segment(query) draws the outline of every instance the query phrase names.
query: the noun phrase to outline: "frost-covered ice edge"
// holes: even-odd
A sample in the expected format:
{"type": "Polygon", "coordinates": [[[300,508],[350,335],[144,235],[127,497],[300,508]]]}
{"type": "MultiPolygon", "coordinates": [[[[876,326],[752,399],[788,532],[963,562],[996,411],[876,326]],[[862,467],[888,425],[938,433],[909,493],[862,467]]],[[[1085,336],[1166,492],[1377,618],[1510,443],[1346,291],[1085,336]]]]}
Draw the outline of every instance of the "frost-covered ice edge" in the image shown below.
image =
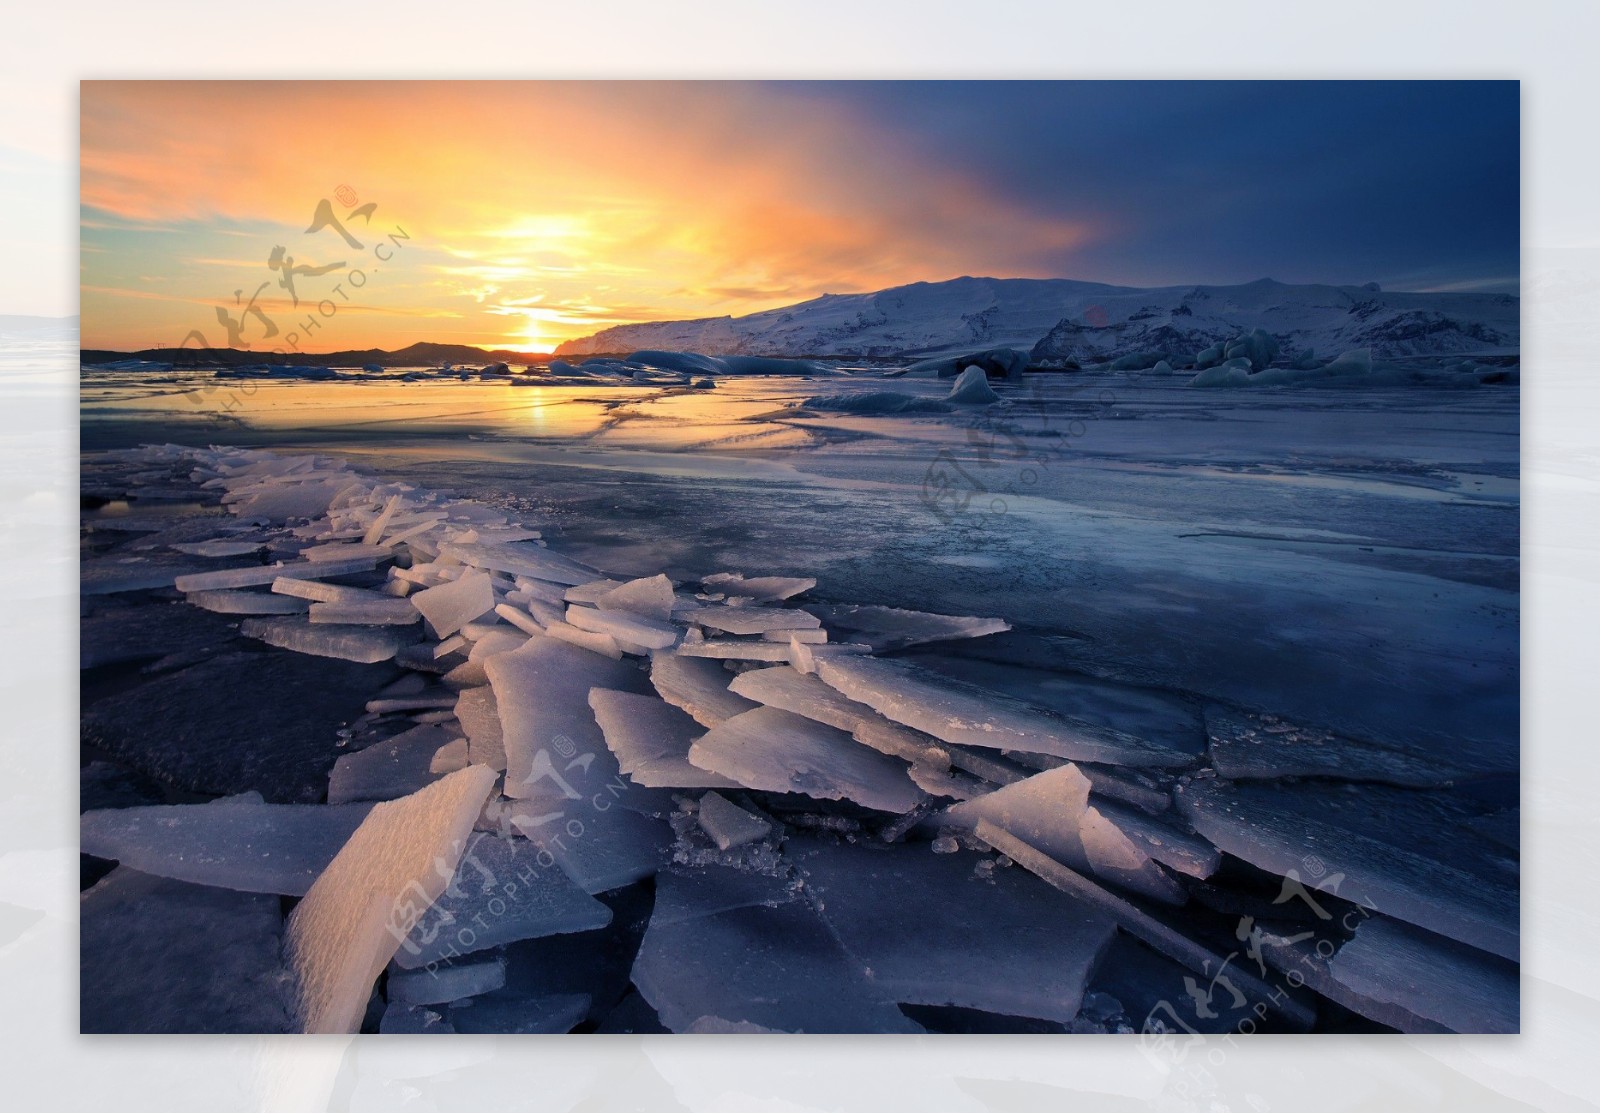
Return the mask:
{"type": "Polygon", "coordinates": [[[618,581],[552,550],[534,529],[479,504],[363,475],[338,458],[161,446],[101,456],[154,483],[219,495],[230,513],[211,537],[172,542],[175,552],[208,561],[255,555],[254,563],[197,572],[85,566],[86,592],[174,585],[193,606],[238,617],[242,633],[284,650],[355,662],[395,661],[406,673],[370,699],[367,720],[347,731],[322,804],[274,804],[250,792],[213,802],[89,810],[83,818],[83,851],[122,864],[83,895],[84,946],[111,954],[144,940],[155,967],[125,964],[124,985],[83,985],[85,1028],[552,1032],[580,1027],[717,1031],[911,1031],[990,1026],[1171,1035],[1210,1021],[1217,1031],[1385,1026],[1411,1032],[1516,1030],[1518,957],[1515,820],[1419,789],[1298,779],[1279,723],[1218,716],[1206,746],[1128,732],[1040,706],[1023,686],[991,687],[893,655],[907,645],[997,633],[1005,620],[802,603],[815,582],[743,570],[680,586],[662,575],[618,581]],[[199,1011],[135,1011],[153,970],[170,969],[173,935],[226,933],[235,946],[182,955],[186,967],[211,964],[199,1011]],[[588,951],[573,942],[633,918],[617,991],[618,933],[588,951]],[[653,889],[653,905],[633,909],[642,884],[653,889]],[[285,918],[273,895],[300,898],[285,918]]]}

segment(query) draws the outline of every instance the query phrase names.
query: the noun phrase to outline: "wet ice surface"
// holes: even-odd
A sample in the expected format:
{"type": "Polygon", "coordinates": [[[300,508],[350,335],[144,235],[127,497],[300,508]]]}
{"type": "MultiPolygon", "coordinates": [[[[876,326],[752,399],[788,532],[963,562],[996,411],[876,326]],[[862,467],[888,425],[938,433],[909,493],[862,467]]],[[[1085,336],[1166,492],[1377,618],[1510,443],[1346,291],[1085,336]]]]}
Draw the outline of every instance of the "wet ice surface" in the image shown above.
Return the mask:
{"type": "MultiPolygon", "coordinates": [[[[93,722],[122,727],[111,756],[165,781],[197,760],[150,745],[144,686],[237,677],[251,656],[373,671],[344,718],[329,717],[321,800],[408,798],[466,762],[510,770],[477,819],[539,885],[585,900],[644,887],[639,938],[582,927],[501,870],[475,880],[465,859],[437,905],[463,923],[532,902],[473,946],[426,953],[477,994],[468,1005],[397,987],[363,1024],[388,1031],[757,1030],[1113,1030],[1167,1022],[1209,1028],[1236,1009],[1217,962],[1279,979],[1310,941],[1336,953],[1299,1008],[1271,1013],[1281,1026],[1503,1029],[1515,1021],[1516,917],[1517,476],[1517,390],[1192,391],[1148,380],[1086,375],[996,386],[1003,403],[965,413],[879,416],[798,409],[814,382],[722,379],[714,389],[259,383],[222,424],[174,402],[85,385],[84,445],[228,441],[318,452],[296,479],[248,485],[221,517],[182,470],[85,456],[85,489],[118,501],[86,514],[86,659],[108,675],[93,722]],[[120,632],[177,578],[299,560],[330,564],[287,596],[260,572],[186,581],[229,647],[242,617],[251,653],[186,660],[187,628],[174,624],[159,652],[120,632]],[[966,957],[940,943],[1054,903],[1088,924],[1122,909],[1114,947],[1085,943],[1080,964],[1036,979],[1026,932],[966,957]],[[889,892],[912,885],[929,906],[904,948],[854,928],[870,894],[857,862],[889,892]],[[607,990],[529,980],[530,933],[553,929],[609,980],[607,990]],[[1354,934],[1312,909],[1344,898],[1404,927],[1354,934]],[[331,530],[263,521],[345,499],[331,530]],[[440,490],[476,499],[503,515],[434,516],[440,490]],[[315,601],[310,616],[253,611],[252,597],[315,601]],[[976,837],[978,817],[1018,850],[1015,863],[976,837]],[[382,480],[349,497],[343,461],[382,480]],[[1409,964],[1431,978],[1381,992],[1409,964]],[[342,547],[377,568],[343,573],[342,547]],[[401,670],[433,687],[391,692],[401,670]],[[422,622],[391,623],[410,599],[422,622]]],[[[340,968],[360,983],[375,954],[363,935],[340,968]]],[[[942,398],[949,384],[898,380],[895,390],[942,398]]],[[[243,777],[275,763],[239,755],[227,792],[243,777]]],[[[830,395],[883,386],[830,378],[830,395]]],[[[357,992],[343,988],[337,1015],[347,1025],[357,992]]],[[[141,847],[147,870],[173,852],[141,847]]]]}

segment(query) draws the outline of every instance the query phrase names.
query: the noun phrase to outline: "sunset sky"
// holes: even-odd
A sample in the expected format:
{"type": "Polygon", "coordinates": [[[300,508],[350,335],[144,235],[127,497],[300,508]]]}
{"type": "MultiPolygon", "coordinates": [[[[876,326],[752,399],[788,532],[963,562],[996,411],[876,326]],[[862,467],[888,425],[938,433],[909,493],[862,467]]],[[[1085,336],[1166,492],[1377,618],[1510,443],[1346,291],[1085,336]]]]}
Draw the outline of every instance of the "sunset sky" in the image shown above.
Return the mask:
{"type": "Polygon", "coordinates": [[[1516,82],[1246,83],[756,83],[532,82],[524,83],[86,82],[82,85],[81,224],[82,345],[126,350],[177,344],[197,328],[218,348],[229,343],[217,306],[239,321],[243,343],[267,351],[293,333],[304,352],[443,341],[535,351],[623,322],[751,313],[813,297],[965,275],[1077,278],[1134,285],[1244,282],[1263,277],[1422,289],[1518,290],[1519,94],[1516,82]],[[344,225],[309,231],[321,202],[344,225]],[[280,280],[292,269],[297,308],[280,280]]]}

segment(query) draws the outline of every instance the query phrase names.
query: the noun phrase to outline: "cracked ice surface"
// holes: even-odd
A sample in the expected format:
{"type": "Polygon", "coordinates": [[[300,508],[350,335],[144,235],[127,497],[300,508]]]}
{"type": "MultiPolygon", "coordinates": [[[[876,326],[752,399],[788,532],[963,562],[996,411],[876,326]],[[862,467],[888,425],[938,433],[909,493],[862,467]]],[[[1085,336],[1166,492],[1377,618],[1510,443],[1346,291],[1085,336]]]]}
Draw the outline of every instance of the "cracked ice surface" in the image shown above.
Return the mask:
{"type": "MultiPolygon", "coordinates": [[[[436,896],[414,891],[413,943],[433,962],[461,962],[468,1003],[406,1003],[403,979],[369,1017],[386,1031],[564,1031],[586,1018],[603,1031],[912,1031],[956,1023],[943,1009],[1079,1030],[1184,994],[1184,962],[1134,963],[1130,948],[1062,938],[1063,964],[1045,971],[1033,927],[1050,902],[1082,906],[974,839],[975,818],[1082,872],[1092,920],[1132,894],[1145,935],[1184,957],[1222,958],[1193,942],[1234,938],[1238,910],[1254,910],[1269,962],[1298,934],[1272,897],[1298,873],[1382,912],[1347,939],[1304,997],[1408,1030],[1504,1028],[1513,1011],[1517,824],[1502,782],[1515,757],[1515,474],[1494,435],[1505,414],[1492,399],[1236,398],[1217,390],[1198,400],[1158,384],[1076,440],[1072,477],[1051,465],[1019,488],[1000,454],[976,455],[968,418],[803,414],[774,422],[771,383],[722,385],[716,399],[638,394],[613,414],[576,398],[548,443],[510,423],[493,440],[456,443],[448,466],[395,445],[379,481],[332,456],[166,448],[106,459],[105,475],[133,470],[137,489],[222,496],[233,516],[202,508],[89,528],[85,599],[178,586],[194,605],[245,617],[252,653],[333,653],[429,683],[361,694],[367,715],[329,728],[329,797],[402,794],[400,807],[459,777],[512,769],[470,812],[493,884],[464,855],[436,896]],[[633,960],[632,988],[546,986],[529,972],[526,933],[552,930],[581,956],[633,960]],[[1008,502],[1006,512],[941,519],[925,501],[931,460],[948,456],[1008,502]],[[504,852],[529,887],[516,914],[491,855],[504,852]],[[507,919],[484,945],[459,930],[499,908],[507,919]],[[613,925],[599,919],[653,886],[656,897],[613,925]],[[1474,910],[1448,893],[1452,880],[1488,898],[1474,910]],[[493,507],[439,494],[446,486],[490,499],[493,507]],[[649,484],[615,483],[627,469],[649,474],[649,484]],[[906,933],[873,933],[891,915],[906,933]]],[[[383,988],[368,933],[319,932],[345,1026],[383,988]]],[[[1047,415],[1058,400],[1002,383],[995,411],[1047,415]]],[[[147,844],[148,863],[200,863],[230,847],[147,844]]],[[[444,835],[462,820],[424,809],[412,823],[444,835]]],[[[195,669],[178,653],[161,670],[195,669]]]]}

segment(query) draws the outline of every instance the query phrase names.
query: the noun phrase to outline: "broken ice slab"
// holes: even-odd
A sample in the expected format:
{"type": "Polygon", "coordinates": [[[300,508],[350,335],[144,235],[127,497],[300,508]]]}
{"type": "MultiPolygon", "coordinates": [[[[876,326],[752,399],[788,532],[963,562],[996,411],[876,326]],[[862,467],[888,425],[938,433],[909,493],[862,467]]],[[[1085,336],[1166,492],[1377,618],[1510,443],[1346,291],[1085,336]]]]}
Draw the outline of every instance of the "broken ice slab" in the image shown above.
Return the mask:
{"type": "Polygon", "coordinates": [[[1304,971],[1312,988],[1362,1015],[1405,1032],[1510,1033],[1519,1032],[1520,972],[1516,964],[1391,918],[1372,916],[1360,922],[1353,937],[1328,959],[1317,946],[1321,941],[1265,936],[1262,948],[1276,965],[1304,971]]]}
{"type": "Polygon", "coordinates": [[[820,645],[828,643],[828,636],[825,630],[819,629],[786,629],[770,630],[763,632],[761,636],[763,640],[787,644],[794,642],[812,645],[820,645]]]}
{"type": "Polygon", "coordinates": [[[421,617],[408,599],[396,599],[355,602],[332,601],[311,603],[309,621],[314,624],[404,626],[420,621],[421,617]]]}
{"type": "Polygon", "coordinates": [[[448,1034],[457,1032],[439,1011],[395,1002],[387,1006],[380,1020],[378,1030],[380,1034],[389,1035],[448,1034]]]}
{"type": "Polygon", "coordinates": [[[773,607],[717,606],[702,608],[692,614],[692,621],[701,626],[737,635],[759,635],[770,631],[812,629],[820,627],[821,621],[809,612],[797,609],[773,607]]]}
{"type": "Polygon", "coordinates": [[[297,1018],[306,1033],[356,1033],[375,982],[399,946],[450,881],[473,825],[496,779],[492,770],[474,766],[452,774],[404,799],[378,803],[292,913],[287,926],[286,953],[297,977],[297,1018]]]}
{"type": "Polygon", "coordinates": [[[1115,923],[1096,907],[1056,890],[1022,869],[992,869],[982,876],[974,871],[979,859],[972,854],[934,855],[922,843],[883,848],[825,842],[814,838],[792,838],[784,851],[806,881],[806,893],[845,949],[866,970],[873,985],[897,1002],[978,1009],[1010,1015],[1070,1022],[1080,1010],[1086,981],[1114,936],[1115,923]]]}
{"type": "Polygon", "coordinates": [[[391,971],[387,983],[388,1002],[416,1005],[435,1005],[448,1003],[497,990],[505,984],[506,966],[504,958],[495,957],[471,962],[454,962],[412,971],[391,971]]]}
{"type": "Polygon", "coordinates": [[[1444,786],[1477,768],[1472,764],[1455,764],[1447,752],[1414,753],[1329,732],[1291,724],[1273,716],[1240,712],[1218,705],[1206,707],[1205,720],[1212,762],[1219,774],[1231,780],[1255,779],[1274,780],[1289,777],[1328,777],[1351,781],[1367,781],[1419,788],[1444,786]]]}
{"type": "Polygon", "coordinates": [[[219,588],[235,588],[271,584],[280,577],[304,579],[312,579],[337,576],[369,571],[375,567],[376,562],[368,557],[349,561],[307,562],[287,562],[181,575],[174,579],[175,588],[184,592],[219,588]]]}
{"type": "Polygon", "coordinates": [[[498,771],[505,770],[506,761],[503,734],[493,690],[488,684],[462,690],[458,695],[454,711],[463,731],[467,734],[469,759],[472,763],[486,765],[498,771]]]}
{"type": "Polygon", "coordinates": [[[766,838],[772,832],[772,826],[768,821],[745,810],[714,791],[706,793],[700,800],[696,816],[699,826],[719,849],[724,851],[766,838]]]}
{"type": "Polygon", "coordinates": [[[357,801],[382,801],[407,796],[438,778],[431,771],[432,759],[439,749],[454,738],[454,733],[442,726],[429,724],[418,726],[355,753],[343,755],[335,763],[329,779],[328,799],[331,805],[357,801]]]}
{"type": "Polygon", "coordinates": [[[819,799],[848,799],[869,808],[900,814],[917,806],[925,797],[908,779],[905,764],[862,745],[840,730],[776,708],[761,707],[729,719],[711,729],[689,749],[689,760],[697,766],[723,775],[748,788],[772,792],[795,792],[819,799]]]}
{"type": "Polygon", "coordinates": [[[816,654],[817,676],[849,698],[867,704],[886,717],[952,743],[1055,755],[1066,758],[1139,766],[1177,766],[1192,763],[1194,755],[1172,748],[1164,741],[1150,741],[1101,725],[1066,717],[1012,697],[927,670],[909,662],[856,655],[825,655],[816,654]]]}
{"type": "Polygon", "coordinates": [[[246,619],[239,628],[243,635],[261,640],[271,645],[305,654],[365,663],[373,663],[390,659],[403,647],[416,641],[416,633],[405,627],[379,628],[358,626],[314,625],[300,619],[246,619]]]}
{"type": "Polygon", "coordinates": [[[843,604],[839,605],[813,604],[806,608],[830,628],[847,636],[845,640],[863,642],[879,652],[930,642],[978,637],[1010,630],[1010,624],[1001,619],[945,615],[874,605],[843,604]]]}
{"type": "MultiPolygon", "coordinates": [[[[435,775],[441,775],[453,772],[470,764],[469,747],[467,737],[457,737],[440,747],[435,753],[430,763],[429,772],[435,775]]],[[[447,718],[450,713],[443,713],[447,718]]]]}
{"type": "Polygon", "coordinates": [[[1379,785],[1231,783],[1209,778],[1180,787],[1173,797],[1178,811],[1203,836],[1225,852],[1270,872],[1334,890],[1343,898],[1513,961],[1519,956],[1518,868],[1515,856],[1472,830],[1470,820],[1488,810],[1440,791],[1411,790],[1379,785]]]}
{"type": "Polygon", "coordinates": [[[85,854],[116,861],[141,872],[203,885],[253,892],[297,896],[305,893],[369,813],[371,805],[326,805],[266,804],[254,794],[202,804],[158,805],[89,811],[80,818],[80,850],[85,854]]]}
{"type": "Polygon", "coordinates": [[[510,604],[497,604],[494,609],[494,613],[511,625],[528,634],[540,634],[545,633],[540,623],[536,621],[528,611],[510,604]]]}
{"type": "Polygon", "coordinates": [[[272,582],[271,590],[274,594],[319,602],[391,602],[383,595],[370,589],[335,584],[314,580],[281,576],[272,582]]]}
{"type": "Polygon", "coordinates": [[[583,630],[568,623],[562,619],[548,625],[543,632],[550,636],[613,659],[621,659],[622,651],[617,642],[609,635],[583,630]]]}
{"type": "Polygon", "coordinates": [[[281,524],[290,519],[304,519],[315,518],[325,513],[333,499],[349,484],[347,479],[327,479],[303,483],[275,483],[238,496],[230,496],[223,499],[234,513],[242,517],[265,520],[275,524],[281,524]]]}
{"type": "Polygon", "coordinates": [[[369,558],[376,562],[392,555],[392,550],[388,546],[368,545],[345,542],[330,542],[323,544],[311,546],[301,550],[299,556],[304,560],[324,563],[369,558]]]}
{"type": "Polygon", "coordinates": [[[689,763],[687,756],[693,740],[704,732],[689,716],[656,696],[596,687],[589,691],[588,699],[606,743],[617,760],[620,771],[640,786],[668,788],[731,787],[738,783],[689,763]]]}
{"type": "Polygon", "coordinates": [[[802,674],[790,666],[784,665],[770,668],[749,670],[734,677],[729,687],[730,691],[757,703],[794,713],[852,733],[863,720],[884,722],[873,709],[843,696],[838,691],[814,676],[802,674]]]}
{"type": "Polygon", "coordinates": [[[1206,740],[1202,718],[1188,701],[1165,691],[1107,681],[1082,675],[922,651],[907,659],[937,674],[1011,696],[1039,708],[1078,721],[1100,725],[1144,740],[1158,740],[1165,746],[1198,758],[1205,753],[1206,740]]]}
{"type": "MultiPolygon", "coordinates": [[[[977,838],[1060,890],[1104,912],[1124,930],[1172,960],[1201,975],[1214,980],[1229,960],[1199,943],[1061,863],[1028,842],[981,818],[976,827],[977,838]]],[[[1272,1010],[1301,1029],[1309,1028],[1315,1019],[1314,1011],[1269,982],[1259,979],[1252,973],[1236,966],[1228,975],[1238,991],[1261,1008],[1272,1010]]]]}
{"type": "Polygon", "coordinates": [[[788,641],[786,654],[781,660],[786,661],[800,672],[809,676],[817,674],[817,662],[820,658],[834,655],[865,654],[871,653],[871,648],[861,643],[841,643],[811,644],[792,636],[788,641]]]}
{"type": "Polygon", "coordinates": [[[674,834],[666,822],[633,810],[611,795],[623,793],[618,780],[590,789],[587,796],[572,797],[553,784],[537,784],[521,799],[510,803],[510,823],[538,847],[576,886],[594,895],[652,876],[669,861],[674,834]]]}
{"type": "Polygon", "coordinates": [[[790,881],[722,867],[665,870],[658,876],[654,911],[633,967],[633,982],[671,1032],[689,1032],[704,1018],[773,1030],[811,1033],[920,1032],[896,1007],[892,997],[868,978],[790,881]]]}
{"type": "Polygon", "coordinates": [[[79,937],[80,1033],[278,1033],[291,1031],[290,977],[281,960],[282,922],[279,899],[267,894],[238,892],[147,875],[122,865],[80,896],[79,937]]]}
{"type": "Polygon", "coordinates": [[[549,637],[533,635],[520,648],[488,658],[484,667],[494,691],[507,757],[506,796],[527,796],[542,783],[585,797],[618,777],[618,768],[588,702],[589,691],[595,687],[635,692],[644,691],[645,677],[630,663],[612,660],[549,637]]]}
{"type": "Polygon", "coordinates": [[[1054,859],[1082,871],[1088,871],[1127,890],[1173,904],[1183,903],[1187,892],[1113,822],[1089,802],[1091,783],[1076,767],[1068,764],[950,807],[944,814],[945,822],[973,831],[983,821],[1017,837],[1054,859]]]}
{"type": "Polygon", "coordinates": [[[561,603],[580,603],[593,605],[602,597],[623,586],[623,582],[606,578],[567,588],[561,596],[561,603]]]}
{"type": "Polygon", "coordinates": [[[681,656],[738,661],[755,661],[773,663],[790,661],[791,645],[764,641],[744,641],[728,639],[717,640],[686,641],[679,645],[675,652],[681,656]]]}
{"type": "Polygon", "coordinates": [[[746,597],[756,602],[776,602],[805,592],[815,588],[817,581],[813,578],[795,578],[771,576],[747,578],[737,574],[717,574],[704,578],[700,584],[709,592],[717,592],[732,596],[746,597]]]}
{"type": "Polygon", "coordinates": [[[623,611],[605,611],[578,605],[570,605],[566,613],[566,621],[580,629],[608,635],[619,641],[655,650],[672,648],[682,638],[683,631],[669,622],[649,619],[623,611]]]}
{"type": "Polygon", "coordinates": [[[672,582],[663,574],[651,577],[632,580],[599,594],[593,601],[600,610],[622,610],[646,618],[665,622],[671,618],[675,600],[672,582]]]}
{"type": "Polygon", "coordinates": [[[428,967],[456,954],[466,955],[521,940],[605,927],[611,920],[611,910],[576,885],[530,840],[480,832],[472,834],[451,883],[411,930],[394,956],[394,964],[403,969],[428,967]]]}
{"type": "Polygon", "coordinates": [[[187,543],[169,543],[168,548],[189,555],[211,558],[222,558],[252,554],[262,550],[267,543],[260,540],[237,540],[218,539],[206,541],[187,543]]]}
{"type": "Polygon", "coordinates": [[[555,554],[540,546],[515,543],[480,542],[476,543],[454,542],[441,546],[441,554],[472,566],[559,584],[572,585],[591,583],[599,577],[596,570],[555,554]]]}
{"type": "Polygon", "coordinates": [[[185,598],[188,603],[216,613],[255,615],[304,613],[309,609],[310,601],[279,595],[245,590],[213,589],[187,593],[185,598]]]}
{"type": "Polygon", "coordinates": [[[663,699],[686,712],[702,726],[712,727],[733,716],[757,707],[756,703],[732,692],[729,686],[734,676],[720,662],[706,658],[686,657],[676,653],[659,653],[651,655],[650,682],[663,699]]]}
{"type": "Polygon", "coordinates": [[[413,594],[406,598],[425,618],[436,637],[444,638],[454,634],[467,624],[493,611],[495,604],[491,579],[483,572],[475,572],[413,594]]]}
{"type": "Polygon", "coordinates": [[[454,1032],[481,1034],[566,1034],[586,1018],[591,1009],[591,997],[582,993],[533,997],[485,996],[456,1004],[449,1011],[448,1016],[454,1032]]]}
{"type": "Polygon", "coordinates": [[[1202,879],[1210,877],[1220,867],[1221,853],[1207,841],[1180,827],[1171,818],[1154,816],[1143,811],[1100,797],[1101,784],[1091,776],[1089,780],[1095,794],[1094,807],[1152,859],[1183,874],[1202,879]]]}

